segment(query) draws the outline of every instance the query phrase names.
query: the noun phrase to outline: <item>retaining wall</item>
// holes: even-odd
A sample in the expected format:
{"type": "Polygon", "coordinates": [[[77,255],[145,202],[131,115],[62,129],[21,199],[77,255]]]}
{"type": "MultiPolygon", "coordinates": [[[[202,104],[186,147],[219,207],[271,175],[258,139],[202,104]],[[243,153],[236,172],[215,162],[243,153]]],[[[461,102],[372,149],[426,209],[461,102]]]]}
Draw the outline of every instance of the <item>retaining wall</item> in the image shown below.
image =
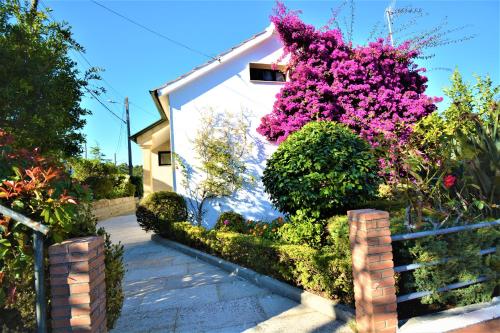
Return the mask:
{"type": "Polygon", "coordinates": [[[92,203],[92,210],[94,214],[98,220],[103,220],[108,218],[117,216],[130,214],[135,212],[136,208],[137,199],[133,197],[123,197],[125,198],[109,199],[103,199],[92,203]]]}

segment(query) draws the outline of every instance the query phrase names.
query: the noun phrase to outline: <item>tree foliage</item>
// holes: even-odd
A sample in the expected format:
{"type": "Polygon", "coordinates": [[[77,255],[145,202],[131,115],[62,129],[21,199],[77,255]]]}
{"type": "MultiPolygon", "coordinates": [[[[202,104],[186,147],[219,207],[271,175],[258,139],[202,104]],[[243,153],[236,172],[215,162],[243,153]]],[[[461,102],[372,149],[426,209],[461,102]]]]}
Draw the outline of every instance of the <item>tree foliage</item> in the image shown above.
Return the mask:
{"type": "Polygon", "coordinates": [[[70,27],[64,24],[48,21],[47,12],[40,12],[30,6],[26,0],[8,0],[0,2],[0,127],[14,136],[18,147],[33,148],[40,148],[44,154],[51,154],[67,156],[75,156],[80,152],[84,137],[80,131],[85,124],[84,116],[91,113],[80,106],[83,91],[88,85],[88,79],[97,78],[95,70],[91,70],[82,77],[77,69],[76,64],[68,55],[71,50],[84,51],[72,37],[70,27]]]}
{"type": "MultiPolygon", "coordinates": [[[[70,159],[69,164],[73,175],[71,176],[90,188],[93,194],[93,199],[109,199],[132,196],[136,193],[136,187],[133,182],[133,180],[128,174],[128,166],[117,166],[109,161],[101,151],[98,145],[91,147],[91,159],[80,158],[74,158],[70,159]]],[[[138,183],[142,188],[142,180],[138,183]]],[[[138,180],[136,177],[134,181],[138,180]]]]}
{"type": "Polygon", "coordinates": [[[383,140],[400,143],[407,140],[413,124],[436,109],[435,103],[440,99],[428,97],[425,93],[427,78],[421,74],[426,69],[417,67],[413,59],[419,54],[406,42],[394,48],[383,39],[379,39],[364,46],[354,46],[344,41],[340,30],[317,30],[311,25],[307,25],[299,19],[296,12],[288,11],[282,4],[278,4],[274,14],[271,18],[284,45],[285,55],[290,55],[288,66],[290,79],[280,91],[271,113],[264,117],[257,131],[271,141],[281,142],[290,134],[298,130],[308,122],[319,120],[330,120],[346,124],[375,146],[383,140]]]}
{"type": "Polygon", "coordinates": [[[494,85],[489,77],[484,78],[478,77],[475,85],[465,83],[457,69],[451,77],[451,86],[444,91],[450,99],[450,105],[442,114],[434,113],[422,119],[416,126],[409,143],[398,151],[399,159],[406,162],[393,165],[393,183],[399,185],[413,209],[417,212],[417,223],[421,223],[421,210],[426,208],[438,213],[438,219],[442,223],[464,218],[471,219],[480,215],[486,217],[499,215],[500,181],[500,104],[498,100],[499,87],[494,85]]]}

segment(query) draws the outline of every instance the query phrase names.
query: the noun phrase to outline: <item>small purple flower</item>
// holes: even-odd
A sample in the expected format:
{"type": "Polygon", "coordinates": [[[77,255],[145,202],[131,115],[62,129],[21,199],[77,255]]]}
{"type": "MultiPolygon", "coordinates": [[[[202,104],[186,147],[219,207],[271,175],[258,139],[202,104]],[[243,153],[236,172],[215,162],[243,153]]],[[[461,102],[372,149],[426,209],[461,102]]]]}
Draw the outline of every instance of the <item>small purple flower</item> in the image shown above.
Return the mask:
{"type": "Polygon", "coordinates": [[[223,222],[226,227],[230,222],[230,221],[226,219],[227,220],[223,220],[225,221],[223,222]]]}

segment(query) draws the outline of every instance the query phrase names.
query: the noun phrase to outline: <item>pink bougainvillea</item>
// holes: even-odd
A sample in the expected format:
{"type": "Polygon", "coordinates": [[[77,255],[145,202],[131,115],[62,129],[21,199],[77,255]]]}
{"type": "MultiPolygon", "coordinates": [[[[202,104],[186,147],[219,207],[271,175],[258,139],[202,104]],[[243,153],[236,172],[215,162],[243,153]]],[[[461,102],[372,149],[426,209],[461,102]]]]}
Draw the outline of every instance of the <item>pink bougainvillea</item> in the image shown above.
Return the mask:
{"type": "Polygon", "coordinates": [[[354,46],[343,41],[342,33],[338,30],[318,30],[300,20],[296,12],[288,11],[283,4],[278,3],[274,14],[271,18],[284,45],[285,55],[290,55],[289,68],[290,79],[279,92],[272,112],[263,117],[257,131],[273,142],[281,142],[291,133],[298,130],[308,122],[316,120],[327,120],[338,121],[348,125],[374,146],[378,145],[382,139],[394,143],[404,143],[408,137],[415,122],[436,109],[435,103],[441,98],[431,98],[425,95],[427,78],[421,74],[426,69],[417,67],[413,60],[419,53],[410,49],[408,42],[393,48],[385,39],[379,39],[365,46],[354,46]]]}

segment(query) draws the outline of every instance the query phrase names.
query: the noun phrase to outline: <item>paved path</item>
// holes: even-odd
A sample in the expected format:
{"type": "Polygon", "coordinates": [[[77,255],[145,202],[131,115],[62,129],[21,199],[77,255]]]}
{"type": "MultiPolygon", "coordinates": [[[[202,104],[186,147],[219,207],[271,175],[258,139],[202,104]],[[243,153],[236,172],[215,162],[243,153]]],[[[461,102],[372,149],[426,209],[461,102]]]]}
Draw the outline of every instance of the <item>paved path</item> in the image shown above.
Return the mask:
{"type": "Polygon", "coordinates": [[[127,269],[124,284],[125,300],[121,316],[113,332],[319,332],[351,332],[345,323],[334,320],[309,308],[260,288],[241,278],[170,248],[165,247],[150,240],[150,235],[141,230],[134,215],[111,218],[100,223],[111,235],[114,242],[121,241],[125,246],[124,258],[127,269]]]}

